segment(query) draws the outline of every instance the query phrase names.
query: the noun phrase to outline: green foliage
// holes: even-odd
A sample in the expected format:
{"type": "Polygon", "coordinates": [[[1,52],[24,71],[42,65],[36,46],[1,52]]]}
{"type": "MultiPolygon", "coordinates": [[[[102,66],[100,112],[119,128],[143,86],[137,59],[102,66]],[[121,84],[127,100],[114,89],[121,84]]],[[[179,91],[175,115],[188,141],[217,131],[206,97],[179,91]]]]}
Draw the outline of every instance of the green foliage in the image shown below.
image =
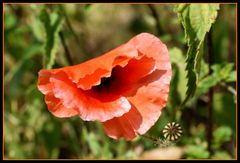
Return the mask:
{"type": "Polygon", "coordinates": [[[84,9],[87,10],[93,5],[91,4],[85,4],[84,9]]]}
{"type": "MultiPolygon", "coordinates": [[[[225,80],[229,80],[230,74],[232,71],[234,64],[232,63],[225,63],[221,64],[218,64],[212,65],[213,75],[215,75],[215,77],[219,76],[220,79],[225,80]]],[[[236,81],[236,75],[235,73],[235,77],[234,81],[236,81]]],[[[232,76],[231,77],[232,79],[232,76]]]]}
{"type": "Polygon", "coordinates": [[[93,155],[99,157],[102,151],[101,152],[101,147],[98,140],[97,139],[96,135],[92,132],[87,133],[86,130],[82,130],[85,132],[83,133],[85,138],[86,139],[88,144],[89,144],[90,149],[93,155]]]}
{"type": "Polygon", "coordinates": [[[41,10],[40,19],[41,20],[44,26],[45,30],[45,49],[44,62],[43,60],[44,66],[45,68],[50,69],[54,63],[55,57],[56,57],[56,53],[58,46],[57,45],[58,38],[58,34],[60,30],[62,23],[62,18],[60,14],[56,12],[49,14],[46,9],[41,10]]]}
{"type": "Polygon", "coordinates": [[[186,75],[186,71],[184,70],[186,65],[185,62],[185,58],[182,53],[182,51],[178,48],[174,47],[176,48],[171,48],[169,51],[171,63],[172,63],[173,75],[172,79],[170,84],[171,84],[169,95],[169,99],[168,106],[171,110],[172,120],[175,121],[179,121],[179,117],[176,117],[180,115],[178,108],[177,110],[178,107],[181,103],[185,96],[186,89],[186,85],[187,81],[185,77],[186,75]]]}
{"type": "Polygon", "coordinates": [[[218,151],[215,153],[214,154],[211,158],[213,159],[220,160],[231,160],[232,159],[231,154],[230,156],[227,152],[223,151],[218,151]]]}
{"type": "Polygon", "coordinates": [[[42,52],[42,48],[40,44],[34,44],[31,46],[22,53],[24,53],[24,57],[16,64],[14,68],[10,70],[10,72],[6,75],[5,80],[6,82],[10,82],[14,77],[15,76],[18,74],[21,69],[22,66],[30,59],[35,55],[36,55],[42,52]]]}
{"type": "Polygon", "coordinates": [[[209,89],[210,88],[217,85],[218,84],[222,82],[235,82],[236,80],[236,71],[233,71],[233,68],[234,64],[232,63],[224,63],[222,64],[215,64],[211,66],[211,68],[213,71],[213,73],[212,74],[207,76],[199,81],[198,87],[199,89],[202,93],[206,93],[209,89]]]}
{"type": "MultiPolygon", "coordinates": [[[[173,86],[174,88],[174,85],[177,85],[177,89],[176,89],[180,95],[180,98],[182,102],[185,96],[186,88],[187,90],[186,85],[187,81],[185,77],[186,75],[186,71],[184,69],[186,65],[185,61],[185,57],[183,56],[182,51],[178,48],[173,48],[169,50],[170,58],[172,64],[176,65],[176,68],[173,68],[176,73],[177,74],[172,76],[178,76],[178,80],[175,81],[177,82],[173,82],[173,86]]],[[[172,87],[170,88],[171,90],[172,88],[172,87]]]]}
{"type": "Polygon", "coordinates": [[[218,128],[213,132],[214,140],[214,144],[215,148],[219,148],[223,143],[231,140],[232,135],[232,131],[230,127],[226,126],[222,126],[218,128]]]}
{"type": "Polygon", "coordinates": [[[188,147],[186,152],[185,153],[185,157],[189,159],[207,159],[210,155],[206,148],[207,147],[196,145],[192,145],[188,147]]]}
{"type": "Polygon", "coordinates": [[[213,104],[215,121],[219,126],[229,126],[234,134],[234,137],[236,134],[236,121],[235,116],[236,118],[236,104],[234,104],[234,97],[229,93],[215,93],[214,96],[213,104]]]}
{"type": "Polygon", "coordinates": [[[4,21],[5,19],[4,24],[5,30],[8,30],[12,28],[16,25],[17,21],[15,16],[11,14],[5,14],[4,17],[4,21]]]}
{"type": "Polygon", "coordinates": [[[237,78],[236,70],[232,70],[228,76],[227,77],[226,79],[225,77],[225,81],[228,82],[236,82],[236,76],[237,78]]]}
{"type": "Polygon", "coordinates": [[[219,8],[219,4],[179,4],[181,5],[177,5],[175,9],[178,14],[179,19],[181,22],[184,28],[185,34],[185,38],[187,42],[188,47],[186,63],[187,77],[188,80],[187,87],[186,97],[182,104],[184,104],[193,96],[196,90],[197,86],[198,79],[198,75],[197,70],[199,65],[200,67],[201,57],[199,51],[206,34],[210,29],[215,20],[217,15],[217,11],[219,8]]]}

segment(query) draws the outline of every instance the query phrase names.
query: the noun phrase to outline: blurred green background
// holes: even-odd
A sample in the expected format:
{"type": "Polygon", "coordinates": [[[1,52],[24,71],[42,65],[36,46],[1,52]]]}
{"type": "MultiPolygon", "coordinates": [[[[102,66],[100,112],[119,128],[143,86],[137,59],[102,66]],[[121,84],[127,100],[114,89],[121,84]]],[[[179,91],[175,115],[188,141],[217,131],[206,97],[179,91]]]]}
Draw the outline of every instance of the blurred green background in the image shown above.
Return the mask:
{"type": "MultiPolygon", "coordinates": [[[[205,158],[218,159],[232,159],[236,157],[236,94],[235,90],[236,70],[236,4],[221,4],[217,19],[212,28],[214,59],[215,65],[213,67],[215,74],[212,78],[204,79],[208,71],[207,57],[203,48],[203,56],[201,72],[202,81],[198,86],[196,95],[190,100],[182,110],[177,109],[185,95],[186,89],[185,57],[187,49],[185,41],[183,28],[175,12],[173,4],[156,4],[152,5],[144,4],[53,4],[4,4],[4,127],[4,159],[47,158],[96,159],[177,159],[181,158],[192,159],[201,159],[205,158]],[[78,64],[104,53],[124,43],[134,36],[142,32],[147,32],[157,35],[167,46],[169,50],[173,68],[173,75],[168,104],[157,123],[151,129],[148,134],[155,137],[160,137],[163,127],[169,122],[176,121],[182,125],[183,135],[177,144],[162,149],[147,139],[140,137],[128,142],[123,139],[115,140],[108,137],[104,132],[102,126],[99,122],[84,122],[79,117],[75,117],[62,119],[54,117],[47,109],[43,96],[38,90],[36,86],[39,70],[43,68],[43,61],[45,54],[46,32],[42,14],[44,10],[48,13],[50,22],[61,18],[58,28],[64,39],[74,64],[78,64]],[[207,149],[206,133],[208,90],[214,85],[213,114],[213,148],[214,152],[211,156],[207,149]],[[230,74],[231,78],[218,78],[230,74]],[[175,119],[176,115],[181,118],[175,119]]],[[[54,46],[55,59],[51,66],[55,68],[67,66],[69,63],[60,37],[56,34],[54,46]]]]}

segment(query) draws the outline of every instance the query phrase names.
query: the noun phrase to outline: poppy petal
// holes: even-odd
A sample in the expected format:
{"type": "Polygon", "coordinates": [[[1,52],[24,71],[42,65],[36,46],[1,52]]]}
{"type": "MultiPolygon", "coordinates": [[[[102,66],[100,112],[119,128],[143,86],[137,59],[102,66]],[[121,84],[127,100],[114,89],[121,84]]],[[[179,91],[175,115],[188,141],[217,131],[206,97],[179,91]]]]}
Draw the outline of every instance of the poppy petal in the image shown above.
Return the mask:
{"type": "Polygon", "coordinates": [[[141,33],[130,40],[128,43],[136,47],[139,52],[148,57],[152,58],[156,61],[156,65],[157,69],[164,70],[171,70],[171,65],[169,57],[168,50],[165,44],[162,43],[158,38],[151,34],[147,33],[141,33]]]}
{"type": "MultiPolygon", "coordinates": [[[[70,81],[67,77],[64,72],[59,72],[51,76],[50,81],[52,84],[53,93],[55,97],[60,99],[65,107],[69,109],[74,109],[79,111],[79,115],[83,120],[90,121],[98,120],[101,122],[108,120],[114,117],[118,117],[122,115],[130,110],[131,106],[128,101],[125,97],[120,97],[117,99],[106,101],[102,101],[99,99],[92,96],[89,96],[89,94],[84,92],[85,91],[78,88],[77,88],[75,84],[70,81]]],[[[111,96],[110,94],[107,96],[111,96]]]]}
{"type": "Polygon", "coordinates": [[[168,75],[167,73],[163,73],[163,71],[156,70],[156,74],[154,73],[146,77],[137,84],[141,83],[142,87],[138,88],[136,94],[131,97],[128,97],[128,99],[138,110],[142,116],[142,122],[140,126],[137,130],[139,134],[143,134],[149,130],[156,122],[159,118],[161,114],[161,110],[166,106],[168,96],[169,88],[168,90],[169,86],[168,84],[164,84],[163,82],[168,75]],[[156,81],[156,77],[160,77],[157,81],[156,81]],[[150,80],[151,82],[154,78],[154,82],[149,83],[150,80]]]}
{"type": "Polygon", "coordinates": [[[79,114],[78,111],[79,110],[73,109],[69,109],[65,107],[62,103],[60,99],[56,98],[52,93],[50,93],[45,96],[45,101],[48,107],[48,110],[55,116],[60,118],[69,117],[75,116],[79,114]]]}
{"type": "Polygon", "coordinates": [[[46,94],[52,91],[51,82],[50,84],[49,79],[51,75],[51,72],[54,70],[49,71],[51,70],[43,70],[39,71],[38,85],[37,86],[40,91],[44,94],[46,94]]]}
{"type": "Polygon", "coordinates": [[[136,108],[132,105],[132,106],[131,110],[120,117],[116,117],[103,123],[105,132],[106,132],[109,137],[116,139],[123,137],[127,140],[130,140],[137,136],[137,132],[136,131],[139,127],[142,122],[142,117],[141,115],[136,108]]]}

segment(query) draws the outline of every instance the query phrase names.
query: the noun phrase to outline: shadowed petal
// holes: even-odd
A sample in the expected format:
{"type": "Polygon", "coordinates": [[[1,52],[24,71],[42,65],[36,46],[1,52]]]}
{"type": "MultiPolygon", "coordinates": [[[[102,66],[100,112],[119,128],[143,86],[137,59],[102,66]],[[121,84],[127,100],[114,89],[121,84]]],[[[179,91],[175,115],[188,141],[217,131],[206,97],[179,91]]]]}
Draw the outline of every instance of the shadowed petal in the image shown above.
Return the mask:
{"type": "MultiPolygon", "coordinates": [[[[130,107],[131,107],[128,101],[125,97],[120,97],[117,99],[109,101],[101,101],[100,99],[90,96],[82,90],[76,87],[76,85],[69,80],[66,75],[64,77],[64,72],[60,72],[56,74],[54,74],[50,79],[51,84],[52,82],[53,92],[53,93],[55,97],[60,99],[65,107],[71,109],[78,109],[80,117],[84,120],[89,121],[91,121],[98,120],[102,122],[110,119],[114,117],[118,117],[129,111],[130,107]]],[[[111,97],[111,94],[107,95],[111,97]]]]}
{"type": "Polygon", "coordinates": [[[114,118],[103,123],[105,130],[109,137],[116,139],[123,137],[127,140],[131,140],[139,134],[143,134],[147,132],[156,122],[159,118],[161,114],[161,110],[166,106],[168,95],[168,89],[169,85],[162,84],[164,79],[169,75],[164,71],[156,70],[151,74],[143,78],[135,84],[132,88],[133,89],[125,94],[128,96],[128,100],[131,102],[132,106],[131,110],[123,115],[124,116],[114,118]],[[126,125],[129,127],[124,127],[126,125]],[[124,123],[121,125],[119,124],[124,123]]]}
{"type": "Polygon", "coordinates": [[[136,132],[142,122],[142,118],[140,114],[136,108],[132,105],[132,106],[131,110],[127,113],[120,117],[114,118],[105,122],[103,122],[105,132],[107,133],[109,137],[116,139],[120,139],[118,138],[123,137],[127,140],[130,140],[137,136],[137,132],[136,132]]]}

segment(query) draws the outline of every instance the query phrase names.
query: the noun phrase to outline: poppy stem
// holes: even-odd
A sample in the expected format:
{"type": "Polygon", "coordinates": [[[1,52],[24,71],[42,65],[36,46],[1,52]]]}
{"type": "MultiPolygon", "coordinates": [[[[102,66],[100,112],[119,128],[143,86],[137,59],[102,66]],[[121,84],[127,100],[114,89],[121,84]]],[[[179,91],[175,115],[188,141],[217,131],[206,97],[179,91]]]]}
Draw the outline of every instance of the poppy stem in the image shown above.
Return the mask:
{"type": "Polygon", "coordinates": [[[94,56],[90,54],[88,55],[84,55],[86,50],[86,49],[83,43],[84,41],[84,37],[81,35],[80,34],[80,38],[74,29],[65,10],[63,6],[61,5],[63,4],[59,4],[58,6],[60,10],[61,13],[65,19],[66,24],[68,28],[72,34],[76,42],[78,47],[79,47],[80,53],[87,59],[93,58],[94,56]]]}
{"type": "Polygon", "coordinates": [[[62,32],[60,30],[59,34],[62,44],[64,48],[66,58],[67,58],[69,64],[72,65],[73,65],[73,61],[70,54],[69,50],[67,46],[62,32]]]}
{"type": "Polygon", "coordinates": [[[162,140],[158,138],[153,137],[149,135],[140,135],[143,137],[151,141],[156,145],[160,145],[162,142],[162,140]]]}
{"type": "Polygon", "coordinates": [[[156,141],[156,138],[154,138],[148,135],[140,135],[143,137],[147,139],[152,141],[156,141]]]}
{"type": "MultiPolygon", "coordinates": [[[[208,92],[208,113],[207,130],[207,134],[208,150],[210,154],[210,157],[213,153],[212,147],[212,143],[213,123],[213,116],[212,114],[213,110],[212,106],[213,100],[214,87],[211,87],[208,92]]],[[[211,64],[212,66],[214,62],[213,48],[212,45],[212,30],[210,29],[209,33],[207,34],[207,38],[208,56],[208,63],[209,75],[211,75],[213,71],[211,68],[211,64]]]]}
{"type": "Polygon", "coordinates": [[[81,44],[79,38],[73,28],[70,22],[68,17],[64,8],[60,3],[59,5],[59,9],[60,9],[62,13],[65,18],[66,22],[66,24],[70,30],[74,37],[74,38],[80,47],[81,44]]]}
{"type": "Polygon", "coordinates": [[[154,18],[156,22],[157,35],[160,36],[163,34],[163,30],[160,23],[158,14],[156,10],[153,5],[154,4],[147,4],[149,8],[151,11],[152,15],[154,18]]]}

